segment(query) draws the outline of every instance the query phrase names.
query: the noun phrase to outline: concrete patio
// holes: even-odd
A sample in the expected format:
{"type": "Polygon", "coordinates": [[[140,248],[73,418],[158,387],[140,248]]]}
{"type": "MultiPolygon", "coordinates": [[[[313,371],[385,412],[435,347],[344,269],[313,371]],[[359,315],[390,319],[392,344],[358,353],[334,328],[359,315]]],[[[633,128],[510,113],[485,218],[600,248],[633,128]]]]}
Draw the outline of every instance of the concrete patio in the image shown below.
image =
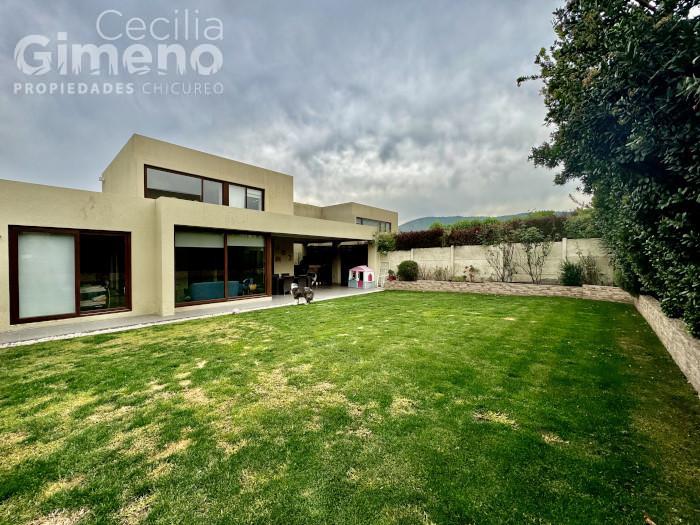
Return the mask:
{"type": "MultiPolygon", "coordinates": [[[[289,306],[296,306],[296,301],[288,294],[283,296],[277,294],[270,299],[218,303],[205,307],[185,307],[177,310],[175,315],[165,317],[154,315],[132,316],[99,320],[77,320],[70,323],[45,326],[25,326],[18,330],[0,332],[0,348],[25,345],[54,340],[68,339],[82,336],[125,331],[151,326],[204,318],[235,314],[250,311],[289,306]]],[[[379,288],[365,290],[338,286],[316,287],[314,302],[383,291],[379,288]]],[[[302,298],[300,306],[304,303],[302,298]]]]}

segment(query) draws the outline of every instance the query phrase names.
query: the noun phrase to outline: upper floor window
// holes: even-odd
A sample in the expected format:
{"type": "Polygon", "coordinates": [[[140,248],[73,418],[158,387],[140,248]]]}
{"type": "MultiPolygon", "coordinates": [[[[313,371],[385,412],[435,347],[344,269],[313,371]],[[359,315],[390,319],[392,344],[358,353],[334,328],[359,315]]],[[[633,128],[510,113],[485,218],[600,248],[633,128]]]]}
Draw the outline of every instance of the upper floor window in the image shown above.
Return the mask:
{"type": "Polygon", "coordinates": [[[356,224],[361,225],[371,226],[376,228],[380,232],[391,232],[391,223],[389,222],[372,219],[357,217],[356,220],[356,224]]]}
{"type": "Polygon", "coordinates": [[[264,207],[264,194],[263,190],[205,178],[198,176],[147,166],[145,170],[145,198],[157,198],[162,196],[222,205],[258,210],[262,211],[264,207]]]}
{"type": "Polygon", "coordinates": [[[229,184],[229,194],[228,205],[231,207],[244,208],[261,211],[263,210],[263,190],[233,184],[229,184]]]}

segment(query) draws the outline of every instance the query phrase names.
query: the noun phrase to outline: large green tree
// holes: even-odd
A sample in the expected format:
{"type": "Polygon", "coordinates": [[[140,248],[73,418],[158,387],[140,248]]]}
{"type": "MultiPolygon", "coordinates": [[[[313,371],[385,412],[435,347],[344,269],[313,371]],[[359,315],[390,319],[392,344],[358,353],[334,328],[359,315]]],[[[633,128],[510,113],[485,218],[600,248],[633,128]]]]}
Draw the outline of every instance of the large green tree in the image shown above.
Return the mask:
{"type": "Polygon", "coordinates": [[[700,0],[653,1],[607,0],[572,0],[554,12],[555,43],[548,50],[542,49],[535,59],[541,73],[526,78],[543,80],[543,97],[548,110],[545,122],[554,128],[549,141],[533,149],[531,157],[537,165],[560,169],[554,180],[561,185],[574,179],[583,191],[593,194],[593,202],[603,235],[612,252],[623,283],[629,288],[657,296],[667,314],[684,318],[694,335],[700,335],[700,79],[700,17],[691,18],[700,0]]]}

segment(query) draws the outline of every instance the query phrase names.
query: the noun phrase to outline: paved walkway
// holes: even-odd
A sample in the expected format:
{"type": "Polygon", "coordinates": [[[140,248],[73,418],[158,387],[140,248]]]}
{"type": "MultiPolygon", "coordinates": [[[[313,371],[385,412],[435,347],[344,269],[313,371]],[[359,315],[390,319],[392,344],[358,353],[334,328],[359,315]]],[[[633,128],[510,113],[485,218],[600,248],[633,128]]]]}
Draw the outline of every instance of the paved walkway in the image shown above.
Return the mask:
{"type": "MultiPolygon", "coordinates": [[[[155,315],[130,316],[121,318],[80,320],[64,324],[44,326],[27,326],[15,331],[0,332],[0,348],[24,345],[53,340],[68,339],[81,336],[125,331],[150,326],[239,313],[249,311],[296,305],[296,301],[289,295],[274,296],[269,300],[234,301],[193,309],[176,309],[175,315],[164,317],[155,315]]],[[[383,291],[381,289],[364,290],[335,286],[316,288],[314,301],[322,301],[383,291]]]]}

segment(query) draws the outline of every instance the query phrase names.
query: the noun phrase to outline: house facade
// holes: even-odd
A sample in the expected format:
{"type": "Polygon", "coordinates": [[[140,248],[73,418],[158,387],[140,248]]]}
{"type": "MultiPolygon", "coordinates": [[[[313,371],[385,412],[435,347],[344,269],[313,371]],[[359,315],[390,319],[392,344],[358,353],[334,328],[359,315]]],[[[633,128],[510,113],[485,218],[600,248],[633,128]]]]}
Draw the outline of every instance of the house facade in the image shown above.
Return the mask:
{"type": "Polygon", "coordinates": [[[96,319],[153,314],[171,316],[178,308],[201,309],[212,303],[232,301],[269,301],[273,293],[281,292],[280,282],[312,268],[325,284],[341,284],[347,269],[360,263],[378,268],[377,253],[372,241],[376,232],[397,230],[398,213],[355,203],[323,207],[296,203],[291,176],[134,134],[102,174],[102,192],[95,192],[0,180],[0,332],[24,327],[96,319]]]}

